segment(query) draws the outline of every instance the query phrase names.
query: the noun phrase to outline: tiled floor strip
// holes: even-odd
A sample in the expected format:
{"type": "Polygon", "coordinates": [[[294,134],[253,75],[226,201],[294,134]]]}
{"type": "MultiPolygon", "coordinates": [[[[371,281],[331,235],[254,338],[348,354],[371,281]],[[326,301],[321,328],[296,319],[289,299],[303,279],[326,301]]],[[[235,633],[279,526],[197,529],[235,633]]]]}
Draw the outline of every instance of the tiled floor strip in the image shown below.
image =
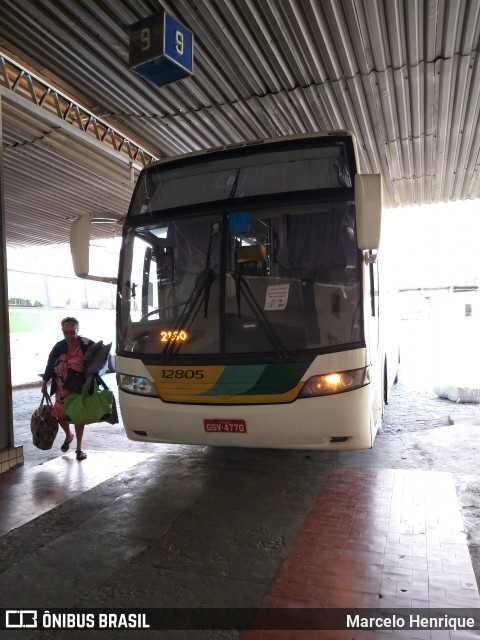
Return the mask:
{"type": "MultiPolygon", "coordinates": [[[[266,608],[413,608],[480,607],[480,599],[464,533],[453,479],[451,474],[416,470],[385,470],[344,467],[335,467],[316,503],[302,526],[290,551],[269,589],[262,606],[266,608]]],[[[330,638],[364,639],[369,638],[433,638],[437,640],[480,637],[480,632],[439,630],[433,631],[314,631],[310,630],[286,631],[247,631],[243,640],[269,640],[273,638],[293,640],[312,640],[330,638]]]]}

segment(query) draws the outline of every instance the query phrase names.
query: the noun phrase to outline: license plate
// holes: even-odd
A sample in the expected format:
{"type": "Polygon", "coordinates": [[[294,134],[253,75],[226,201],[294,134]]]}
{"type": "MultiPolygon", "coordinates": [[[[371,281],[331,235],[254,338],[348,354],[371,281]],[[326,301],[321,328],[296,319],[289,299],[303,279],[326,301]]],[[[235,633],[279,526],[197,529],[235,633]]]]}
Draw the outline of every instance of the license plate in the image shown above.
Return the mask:
{"type": "Polygon", "coordinates": [[[245,420],[234,420],[204,419],[204,428],[206,432],[213,433],[246,433],[247,429],[245,420]]]}

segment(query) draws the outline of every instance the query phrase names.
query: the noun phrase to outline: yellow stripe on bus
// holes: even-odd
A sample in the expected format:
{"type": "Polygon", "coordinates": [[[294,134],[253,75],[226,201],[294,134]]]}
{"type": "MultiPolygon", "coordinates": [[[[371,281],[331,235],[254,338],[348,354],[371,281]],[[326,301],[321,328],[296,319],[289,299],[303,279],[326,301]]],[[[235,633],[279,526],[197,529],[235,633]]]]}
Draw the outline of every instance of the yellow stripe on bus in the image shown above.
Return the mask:
{"type": "Polygon", "coordinates": [[[218,395],[212,396],[172,394],[168,399],[164,398],[166,401],[190,404],[231,405],[264,404],[274,404],[294,402],[303,386],[303,381],[293,389],[288,392],[280,394],[272,394],[266,395],[254,394],[248,395],[244,394],[232,395],[218,395]]]}
{"type": "Polygon", "coordinates": [[[197,396],[211,389],[216,383],[222,374],[225,368],[224,366],[209,366],[205,367],[185,366],[152,365],[147,367],[147,369],[154,379],[155,386],[161,398],[168,402],[197,402],[197,396]]]}

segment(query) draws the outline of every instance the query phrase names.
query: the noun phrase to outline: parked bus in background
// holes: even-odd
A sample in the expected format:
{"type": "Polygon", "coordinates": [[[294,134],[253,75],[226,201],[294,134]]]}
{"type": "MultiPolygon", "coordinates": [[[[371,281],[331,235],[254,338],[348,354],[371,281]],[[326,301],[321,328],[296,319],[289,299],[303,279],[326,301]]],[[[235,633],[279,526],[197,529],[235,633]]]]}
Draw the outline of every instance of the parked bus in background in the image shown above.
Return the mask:
{"type": "MultiPolygon", "coordinates": [[[[372,447],[398,360],[397,344],[390,339],[380,296],[377,257],[381,227],[381,176],[359,174],[353,136],[346,131],[279,138],[169,158],[146,167],[139,176],[124,226],[117,290],[117,365],[121,411],[128,438],[139,441],[251,447],[349,450],[372,447]]],[[[88,278],[89,216],[81,216],[72,226],[71,248],[76,274],[88,278]]]]}
{"type": "MultiPolygon", "coordinates": [[[[11,377],[13,386],[40,381],[39,375],[43,373],[53,344],[57,341],[63,339],[60,322],[65,316],[72,315],[79,319],[81,334],[107,343],[115,339],[115,287],[110,284],[79,279],[75,277],[66,277],[27,272],[16,269],[8,269],[10,351],[11,355],[11,377]]],[[[114,370],[113,356],[109,363],[109,369],[114,370]]]]}

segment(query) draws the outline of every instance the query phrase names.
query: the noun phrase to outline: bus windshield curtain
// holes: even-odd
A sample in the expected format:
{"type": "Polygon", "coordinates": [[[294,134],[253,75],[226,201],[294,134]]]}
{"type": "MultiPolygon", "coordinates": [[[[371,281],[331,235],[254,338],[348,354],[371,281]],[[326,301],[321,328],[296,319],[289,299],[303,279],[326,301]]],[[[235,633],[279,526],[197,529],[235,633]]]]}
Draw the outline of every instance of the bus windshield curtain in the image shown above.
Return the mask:
{"type": "Polygon", "coordinates": [[[283,158],[274,158],[262,165],[258,157],[249,167],[247,159],[232,160],[222,166],[217,163],[209,169],[207,162],[195,171],[163,170],[159,167],[143,175],[135,193],[128,216],[136,216],[154,212],[166,211],[171,208],[178,208],[258,196],[275,195],[324,189],[350,188],[352,183],[347,164],[336,155],[331,157],[308,158],[291,160],[283,158]]]}
{"type": "Polygon", "coordinates": [[[273,228],[277,237],[277,244],[276,259],[280,267],[287,273],[301,272],[307,276],[321,270],[345,264],[345,254],[342,230],[343,212],[333,210],[332,212],[292,216],[287,215],[273,219],[273,228]]]}
{"type": "Polygon", "coordinates": [[[220,271],[220,245],[219,238],[214,242],[215,236],[212,237],[209,223],[201,219],[192,219],[184,221],[182,220],[171,221],[169,224],[168,238],[174,247],[175,255],[175,265],[181,265],[182,271],[187,269],[192,273],[198,273],[204,270],[206,262],[208,263],[208,268],[216,272],[220,271]]]}

